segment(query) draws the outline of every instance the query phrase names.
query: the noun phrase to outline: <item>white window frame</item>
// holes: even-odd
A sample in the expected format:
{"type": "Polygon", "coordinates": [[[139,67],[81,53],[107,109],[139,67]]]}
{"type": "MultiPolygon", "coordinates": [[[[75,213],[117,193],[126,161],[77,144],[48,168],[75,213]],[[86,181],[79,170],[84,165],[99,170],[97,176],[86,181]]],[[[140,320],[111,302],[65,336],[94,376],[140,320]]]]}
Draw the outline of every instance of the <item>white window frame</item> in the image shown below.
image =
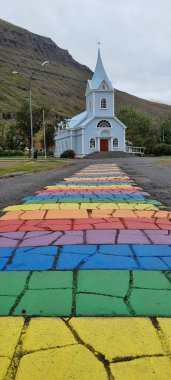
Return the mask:
{"type": "Polygon", "coordinates": [[[97,123],[96,128],[103,128],[101,129],[108,128],[106,129],[111,128],[112,128],[112,127],[109,121],[107,120],[101,120],[97,123]],[[103,125],[104,123],[104,127],[103,125]]]}
{"type": "Polygon", "coordinates": [[[107,109],[107,102],[106,98],[102,98],[100,101],[100,108],[103,109],[107,109]],[[106,106],[104,107],[102,107],[102,102],[104,101],[106,106]]]}
{"type": "Polygon", "coordinates": [[[89,143],[89,148],[91,149],[95,149],[96,147],[96,142],[95,138],[90,138],[89,143]],[[93,145],[95,146],[92,146],[91,141],[94,140],[94,144],[93,145]]]}
{"type": "Polygon", "coordinates": [[[113,137],[113,148],[118,148],[119,146],[119,139],[115,137],[114,139],[113,137]],[[114,145],[114,140],[117,140],[117,145],[114,145]]]}

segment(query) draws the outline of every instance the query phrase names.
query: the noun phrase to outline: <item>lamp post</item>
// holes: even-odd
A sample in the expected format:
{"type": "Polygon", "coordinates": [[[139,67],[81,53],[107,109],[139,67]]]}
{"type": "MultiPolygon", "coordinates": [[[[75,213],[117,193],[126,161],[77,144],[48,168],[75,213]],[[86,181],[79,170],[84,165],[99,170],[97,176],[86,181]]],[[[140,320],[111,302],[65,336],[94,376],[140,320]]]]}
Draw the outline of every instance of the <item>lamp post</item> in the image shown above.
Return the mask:
{"type": "Polygon", "coordinates": [[[28,80],[29,84],[29,99],[30,117],[30,130],[31,148],[31,157],[33,160],[34,156],[34,148],[33,131],[33,125],[32,108],[32,80],[34,76],[41,68],[47,64],[49,64],[49,61],[44,61],[37,69],[33,71],[30,75],[26,73],[17,71],[13,71],[13,74],[17,74],[25,76],[28,80]]]}

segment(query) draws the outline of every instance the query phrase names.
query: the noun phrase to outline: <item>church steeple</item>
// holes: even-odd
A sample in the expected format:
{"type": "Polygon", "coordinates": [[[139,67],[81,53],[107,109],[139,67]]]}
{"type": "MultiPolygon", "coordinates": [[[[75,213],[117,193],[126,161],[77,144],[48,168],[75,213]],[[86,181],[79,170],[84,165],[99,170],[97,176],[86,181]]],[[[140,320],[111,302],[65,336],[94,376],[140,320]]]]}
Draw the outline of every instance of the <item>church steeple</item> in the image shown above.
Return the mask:
{"type": "Polygon", "coordinates": [[[98,48],[98,54],[97,61],[94,73],[91,81],[89,81],[90,87],[92,89],[99,89],[100,85],[104,82],[106,83],[107,87],[111,90],[113,90],[113,88],[112,84],[109,79],[104,68],[102,61],[100,52],[100,48],[98,48]]]}

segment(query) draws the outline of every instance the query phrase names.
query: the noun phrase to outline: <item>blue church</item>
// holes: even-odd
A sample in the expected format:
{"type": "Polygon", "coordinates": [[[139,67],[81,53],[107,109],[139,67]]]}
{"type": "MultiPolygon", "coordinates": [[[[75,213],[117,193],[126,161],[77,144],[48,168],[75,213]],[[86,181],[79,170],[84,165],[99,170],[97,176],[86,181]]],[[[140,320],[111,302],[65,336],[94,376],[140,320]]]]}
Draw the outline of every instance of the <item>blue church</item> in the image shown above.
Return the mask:
{"type": "Polygon", "coordinates": [[[107,75],[102,62],[100,51],[98,48],[98,56],[96,66],[92,79],[87,81],[86,95],[86,111],[83,112],[67,120],[65,124],[59,126],[55,134],[55,147],[54,156],[59,157],[62,152],[68,149],[72,149],[76,152],[76,157],[82,157],[93,152],[102,151],[125,151],[125,131],[126,127],[115,115],[115,90],[107,75]]]}

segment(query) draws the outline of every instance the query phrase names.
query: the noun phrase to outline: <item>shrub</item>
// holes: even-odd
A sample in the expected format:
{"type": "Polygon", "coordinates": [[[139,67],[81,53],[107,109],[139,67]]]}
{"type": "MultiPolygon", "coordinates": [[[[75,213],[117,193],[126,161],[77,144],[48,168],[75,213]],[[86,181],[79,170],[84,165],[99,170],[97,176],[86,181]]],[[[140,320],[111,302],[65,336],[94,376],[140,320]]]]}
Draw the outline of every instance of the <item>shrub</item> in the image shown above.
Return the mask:
{"type": "Polygon", "coordinates": [[[25,153],[23,151],[19,150],[3,150],[5,151],[0,151],[0,157],[5,157],[20,156],[25,156],[25,153]]]}
{"type": "Polygon", "coordinates": [[[70,149],[71,150],[65,150],[60,156],[60,158],[71,158],[71,159],[75,158],[75,152],[74,151],[70,149]]]}
{"type": "Polygon", "coordinates": [[[171,155],[171,144],[160,143],[160,144],[155,145],[153,149],[153,154],[157,156],[160,155],[171,155]]]}
{"type": "Polygon", "coordinates": [[[54,150],[48,150],[47,153],[48,158],[49,157],[53,157],[54,156],[53,151],[54,150]]]}

